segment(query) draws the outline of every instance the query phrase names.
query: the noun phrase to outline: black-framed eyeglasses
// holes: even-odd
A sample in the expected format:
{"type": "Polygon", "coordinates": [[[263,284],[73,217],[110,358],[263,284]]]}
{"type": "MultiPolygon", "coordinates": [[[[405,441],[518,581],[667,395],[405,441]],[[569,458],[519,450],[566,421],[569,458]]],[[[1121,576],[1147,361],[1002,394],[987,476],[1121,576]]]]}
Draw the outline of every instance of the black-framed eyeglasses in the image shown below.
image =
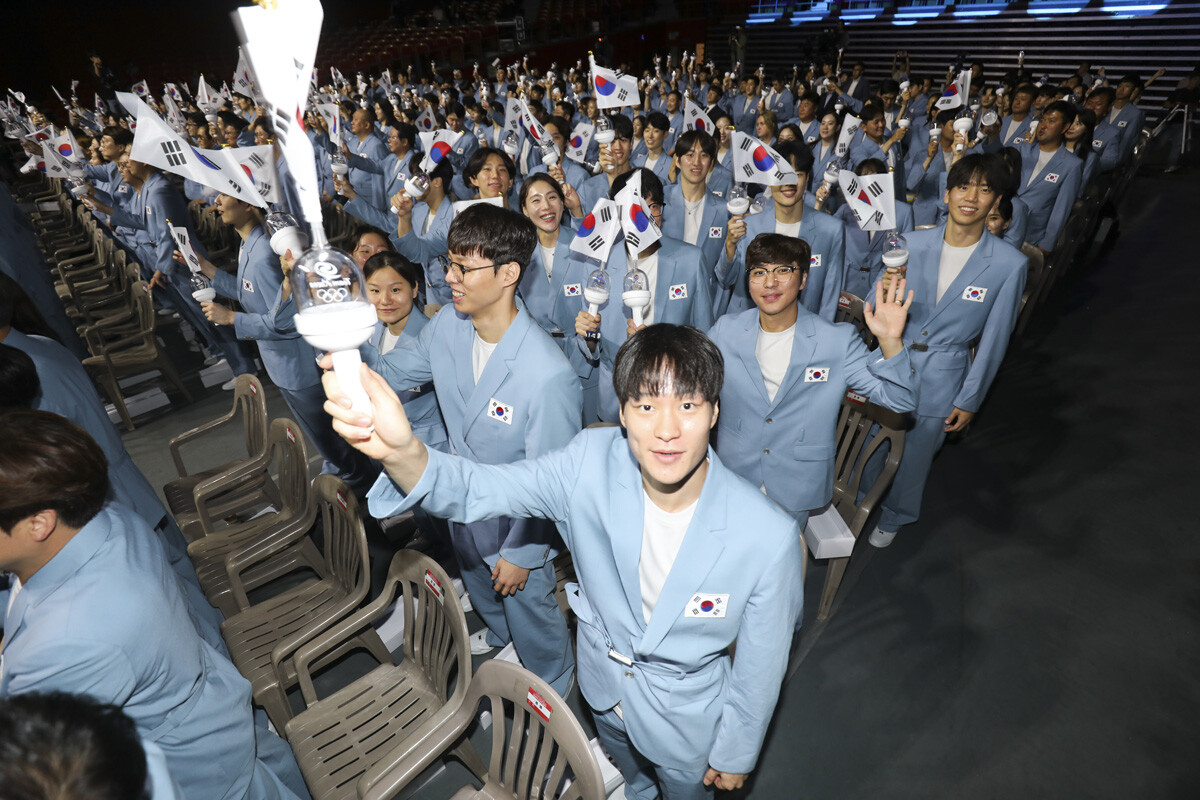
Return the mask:
{"type": "Polygon", "coordinates": [[[441,263],[441,267],[444,274],[448,278],[452,276],[455,280],[460,281],[464,280],[466,274],[475,271],[492,268],[493,269],[500,265],[494,264],[490,264],[478,267],[467,267],[442,256],[441,263]]]}
{"type": "Polygon", "coordinates": [[[797,267],[793,266],[782,266],[771,269],[762,268],[760,267],[749,270],[749,278],[750,282],[758,284],[765,283],[769,276],[773,276],[781,282],[785,282],[795,276],[799,271],[797,267]]]}

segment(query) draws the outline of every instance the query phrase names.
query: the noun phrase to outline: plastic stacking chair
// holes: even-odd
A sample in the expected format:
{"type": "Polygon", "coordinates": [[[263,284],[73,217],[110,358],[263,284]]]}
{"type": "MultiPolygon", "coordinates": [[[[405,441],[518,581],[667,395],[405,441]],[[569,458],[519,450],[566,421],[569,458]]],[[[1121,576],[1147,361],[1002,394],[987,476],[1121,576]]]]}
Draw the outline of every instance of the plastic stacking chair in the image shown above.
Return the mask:
{"type": "MultiPolygon", "coordinates": [[[[210,602],[228,618],[250,606],[247,592],[294,571],[307,568],[325,578],[325,559],[308,536],[316,518],[316,505],[311,488],[304,439],[295,421],[283,418],[272,422],[269,432],[265,464],[250,464],[245,467],[245,472],[254,472],[273,462],[277,465],[276,483],[280,500],[277,512],[262,514],[218,530],[206,528],[209,534],[189,544],[188,551],[202,588],[210,602]]],[[[204,494],[206,482],[197,486],[196,492],[202,520],[206,520],[204,494]]]]}
{"type": "MultiPolygon", "coordinates": [[[[833,505],[857,540],[872,512],[892,483],[903,453],[906,423],[903,416],[872,403],[861,404],[848,398],[842,403],[837,426],[833,497],[833,505]],[[876,451],[887,443],[889,447],[884,468],[866,492],[861,503],[857,502],[862,480],[862,468],[876,451]]],[[[850,557],[830,558],[817,614],[818,621],[827,618],[850,557]]]]}
{"type": "Polygon", "coordinates": [[[847,322],[853,325],[870,351],[876,349],[878,345],[876,336],[870,330],[865,322],[864,305],[865,300],[852,293],[843,291],[839,295],[834,322],[847,322]]]}
{"type": "MultiPolygon", "coordinates": [[[[390,769],[421,741],[413,736],[432,722],[436,727],[460,709],[471,682],[471,660],[466,619],[447,573],[431,559],[413,550],[401,550],[392,560],[383,590],[376,600],[300,648],[294,658],[298,681],[307,708],[286,723],[286,734],[314,800],[339,800],[360,797],[371,788],[374,775],[390,769]],[[381,665],[347,686],[323,698],[318,698],[313,679],[313,671],[352,651],[365,647],[381,665]],[[396,663],[371,624],[387,615],[396,595],[404,620],[402,659],[396,663]]],[[[481,779],[487,770],[469,744],[463,743],[448,750],[481,779]]]]}
{"type": "Polygon", "coordinates": [[[547,798],[566,800],[603,800],[606,796],[600,769],[584,730],[560,696],[544,681],[520,666],[502,660],[485,661],[475,676],[461,706],[444,720],[433,718],[412,735],[418,742],[389,769],[372,768],[359,782],[362,799],[379,800],[395,797],[403,787],[449,748],[462,743],[483,699],[488,701],[493,721],[490,764],[480,789],[467,786],[452,796],[457,800],[521,800],[547,798]]]}
{"type": "MultiPolygon", "coordinates": [[[[369,591],[370,575],[366,536],[357,501],[348,486],[335,475],[319,475],[312,484],[322,525],[325,574],[320,580],[310,580],[229,617],[220,628],[236,667],[251,683],[255,702],[264,707],[276,729],[281,730],[293,715],[286,693],[296,682],[295,651],[333,623],[346,617],[362,603],[369,591]]],[[[240,574],[231,579],[240,589],[240,574]]]]}
{"type": "Polygon", "coordinates": [[[138,281],[131,290],[138,323],[135,333],[112,340],[105,341],[97,332],[85,329],[85,340],[92,355],[81,362],[95,377],[115,405],[127,430],[134,430],[133,422],[124,401],[118,381],[123,376],[136,375],[155,368],[174,386],[187,402],[191,403],[191,397],[167,355],[159,344],[155,331],[155,311],[149,295],[148,284],[138,281]]]}
{"type": "Polygon", "coordinates": [[[163,489],[169,507],[182,526],[187,520],[178,518],[188,516],[197,517],[194,489],[203,481],[225,477],[227,482],[223,491],[215,491],[211,482],[206,495],[209,516],[219,519],[253,506],[259,500],[258,505],[277,504],[279,494],[264,468],[248,475],[239,470],[237,481],[230,481],[228,474],[246,464],[263,458],[265,454],[268,422],[264,390],[258,378],[248,373],[237,377],[232,408],[227,414],[176,436],[168,444],[179,477],[164,484],[163,489]],[[245,458],[239,458],[189,473],[181,452],[183,447],[206,440],[208,436],[240,421],[243,430],[245,445],[245,458]]]}

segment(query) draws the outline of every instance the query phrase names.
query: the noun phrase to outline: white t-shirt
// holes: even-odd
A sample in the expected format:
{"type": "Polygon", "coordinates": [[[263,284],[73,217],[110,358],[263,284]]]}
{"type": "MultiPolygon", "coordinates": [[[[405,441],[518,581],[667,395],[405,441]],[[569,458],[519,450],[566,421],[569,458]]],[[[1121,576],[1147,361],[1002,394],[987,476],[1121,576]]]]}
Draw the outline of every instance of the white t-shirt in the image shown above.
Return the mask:
{"type": "Polygon", "coordinates": [[[780,332],[769,332],[759,328],[755,352],[757,362],[758,361],[769,401],[773,402],[785,376],[789,365],[794,340],[795,324],[780,332]]]}
{"type": "Polygon", "coordinates": [[[777,220],[775,224],[775,231],[776,233],[798,238],[800,234],[802,220],[794,223],[783,223],[777,220]]]}
{"type": "Polygon", "coordinates": [[[686,508],[674,513],[661,510],[643,491],[644,509],[644,523],[639,565],[639,576],[644,622],[649,622],[669,573],[678,553],[697,506],[698,500],[686,508]]]}
{"type": "Polygon", "coordinates": [[[629,259],[627,252],[627,266],[631,268],[636,266],[647,274],[648,285],[651,295],[650,303],[643,311],[643,323],[648,326],[654,323],[654,313],[656,294],[656,285],[658,261],[658,250],[653,255],[640,259],[629,259]]]}
{"type": "Polygon", "coordinates": [[[653,156],[648,153],[644,164],[644,168],[652,171],[656,165],[662,154],[660,152],[659,156],[653,156]]]}
{"type": "Polygon", "coordinates": [[[394,348],[398,341],[399,337],[391,333],[389,329],[385,327],[383,331],[383,335],[380,343],[379,350],[380,355],[386,354],[394,348]]]}
{"type": "Polygon", "coordinates": [[[1054,155],[1056,151],[1044,151],[1039,148],[1039,154],[1035,165],[1031,173],[1027,186],[1031,185],[1036,181],[1051,159],[1054,155]]]}
{"type": "Polygon", "coordinates": [[[551,280],[553,267],[555,248],[551,247],[547,248],[539,244],[539,249],[541,254],[541,258],[547,280],[551,280]]]}
{"type": "Polygon", "coordinates": [[[431,209],[427,215],[422,227],[422,236],[428,235],[436,215],[434,210],[431,209]]]}
{"type": "Polygon", "coordinates": [[[683,239],[687,244],[698,245],[698,237],[700,230],[700,223],[704,213],[705,196],[703,195],[696,202],[684,200],[684,218],[683,239]]]}
{"type": "Polygon", "coordinates": [[[966,247],[956,247],[943,243],[939,264],[938,276],[937,301],[939,302],[944,294],[957,277],[978,245],[977,241],[976,243],[966,247]]]}
{"type": "Polygon", "coordinates": [[[472,352],[473,381],[477,384],[482,373],[485,368],[488,361],[499,343],[486,343],[476,332],[473,339],[472,352]]]}

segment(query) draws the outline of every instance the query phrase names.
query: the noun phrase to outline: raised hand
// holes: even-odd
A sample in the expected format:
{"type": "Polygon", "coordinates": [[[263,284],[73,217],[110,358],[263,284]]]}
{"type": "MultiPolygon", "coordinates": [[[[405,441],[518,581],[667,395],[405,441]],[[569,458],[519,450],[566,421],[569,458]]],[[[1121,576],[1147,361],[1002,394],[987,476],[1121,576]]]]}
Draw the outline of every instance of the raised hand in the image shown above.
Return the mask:
{"type": "Polygon", "coordinates": [[[868,328],[879,340],[881,350],[886,358],[899,351],[903,346],[901,338],[915,293],[909,289],[905,295],[907,287],[906,278],[900,277],[889,281],[886,289],[882,279],[877,282],[875,293],[876,303],[874,308],[870,302],[864,302],[864,320],[868,328]]]}

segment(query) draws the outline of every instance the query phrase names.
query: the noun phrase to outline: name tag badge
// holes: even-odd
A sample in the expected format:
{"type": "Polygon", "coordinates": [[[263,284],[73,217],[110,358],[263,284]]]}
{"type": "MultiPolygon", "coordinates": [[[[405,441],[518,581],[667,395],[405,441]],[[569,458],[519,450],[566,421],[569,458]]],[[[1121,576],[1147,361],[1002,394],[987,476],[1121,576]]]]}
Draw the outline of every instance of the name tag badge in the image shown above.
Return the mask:
{"type": "Polygon", "coordinates": [[[563,287],[564,296],[569,297],[576,297],[582,294],[581,284],[575,283],[577,284],[565,284],[563,287]]]}
{"type": "Polygon", "coordinates": [[[1103,140],[1099,139],[1095,139],[1092,143],[1093,147],[1097,150],[1102,149],[1104,144],[1103,140]]]}
{"type": "Polygon", "coordinates": [[[462,147],[458,147],[455,152],[460,155],[464,153],[464,148],[462,147]]]}
{"type": "Polygon", "coordinates": [[[723,231],[722,227],[716,226],[709,228],[709,239],[718,239],[723,238],[723,231]]]}
{"type": "Polygon", "coordinates": [[[488,416],[507,425],[511,425],[513,421],[513,407],[499,401],[492,397],[489,401],[489,407],[488,416]]]}
{"type": "Polygon", "coordinates": [[[1121,120],[1117,122],[1117,127],[1122,128],[1126,127],[1127,125],[1127,120],[1121,120]]]}
{"type": "Polygon", "coordinates": [[[829,367],[808,367],[805,372],[805,383],[822,382],[828,382],[829,372],[829,367]]]}
{"type": "Polygon", "coordinates": [[[682,284],[677,284],[669,286],[669,299],[672,300],[686,299],[688,296],[686,283],[682,284]]]}
{"type": "Polygon", "coordinates": [[[247,292],[254,293],[254,287],[251,281],[247,279],[242,279],[242,289],[247,292]]]}
{"type": "Polygon", "coordinates": [[[1057,183],[1059,179],[1059,174],[1055,173],[1048,173],[1045,178],[1045,182],[1057,183]]]}
{"type": "Polygon", "coordinates": [[[822,254],[813,254],[810,259],[810,268],[817,268],[822,266],[822,254]]]}
{"type": "Polygon", "coordinates": [[[964,291],[962,295],[962,299],[977,302],[983,302],[986,296],[988,289],[983,287],[968,286],[964,291]]]}
{"type": "Polygon", "coordinates": [[[715,594],[697,593],[689,600],[685,612],[685,618],[710,619],[725,618],[728,605],[729,594],[715,594]]]}

